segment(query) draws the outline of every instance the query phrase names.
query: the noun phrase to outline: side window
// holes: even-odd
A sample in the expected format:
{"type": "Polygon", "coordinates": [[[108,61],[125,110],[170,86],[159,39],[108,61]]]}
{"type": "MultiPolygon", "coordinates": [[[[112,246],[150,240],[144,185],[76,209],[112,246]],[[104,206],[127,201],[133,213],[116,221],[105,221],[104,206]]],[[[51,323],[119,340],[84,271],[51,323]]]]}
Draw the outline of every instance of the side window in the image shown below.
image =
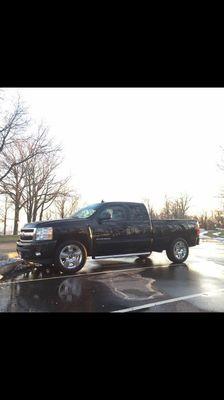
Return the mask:
{"type": "Polygon", "coordinates": [[[111,216],[112,219],[112,210],[110,208],[106,208],[104,209],[100,212],[99,217],[102,218],[107,217],[105,216],[109,213],[111,216]]]}
{"type": "Polygon", "coordinates": [[[124,208],[122,207],[116,206],[114,207],[113,208],[112,219],[115,220],[119,220],[126,219],[126,213],[124,208]]]}
{"type": "Polygon", "coordinates": [[[109,213],[111,216],[111,220],[113,221],[117,221],[121,220],[126,219],[126,212],[124,208],[120,206],[113,206],[103,209],[99,216],[102,218],[107,214],[109,213]]]}
{"type": "Polygon", "coordinates": [[[130,215],[131,219],[136,220],[143,220],[148,219],[148,215],[146,210],[144,206],[138,205],[129,205],[130,215]]]}

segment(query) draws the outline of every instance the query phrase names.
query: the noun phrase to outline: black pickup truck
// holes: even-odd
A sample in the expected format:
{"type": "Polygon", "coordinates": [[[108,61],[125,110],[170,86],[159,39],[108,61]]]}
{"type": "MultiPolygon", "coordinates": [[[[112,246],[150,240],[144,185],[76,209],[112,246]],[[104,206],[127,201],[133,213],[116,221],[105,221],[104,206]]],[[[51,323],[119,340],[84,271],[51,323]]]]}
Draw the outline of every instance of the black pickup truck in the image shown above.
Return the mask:
{"type": "Polygon", "coordinates": [[[85,264],[87,257],[90,256],[94,259],[99,258],[108,258],[126,256],[137,256],[141,258],[147,258],[152,251],[161,252],[165,249],[168,258],[175,263],[182,263],[188,258],[189,246],[199,245],[199,226],[196,220],[151,220],[144,204],[128,202],[106,202],[91,205],[81,209],[69,218],[29,223],[21,229],[20,238],[17,244],[17,250],[22,259],[47,266],[52,265],[64,273],[73,273],[81,269],[85,264]]]}

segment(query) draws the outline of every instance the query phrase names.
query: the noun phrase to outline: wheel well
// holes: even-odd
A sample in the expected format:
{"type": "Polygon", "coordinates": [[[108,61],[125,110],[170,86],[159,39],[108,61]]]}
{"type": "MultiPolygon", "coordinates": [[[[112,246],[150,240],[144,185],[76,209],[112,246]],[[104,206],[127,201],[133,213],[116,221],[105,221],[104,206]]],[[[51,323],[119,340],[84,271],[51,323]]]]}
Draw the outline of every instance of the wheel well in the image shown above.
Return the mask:
{"type": "Polygon", "coordinates": [[[74,242],[78,242],[84,246],[86,250],[88,256],[90,252],[90,247],[88,242],[86,238],[82,238],[78,237],[80,238],[72,237],[73,238],[69,237],[71,238],[64,238],[64,240],[62,241],[58,240],[57,242],[56,249],[58,249],[58,247],[70,241],[71,243],[74,242]]]}

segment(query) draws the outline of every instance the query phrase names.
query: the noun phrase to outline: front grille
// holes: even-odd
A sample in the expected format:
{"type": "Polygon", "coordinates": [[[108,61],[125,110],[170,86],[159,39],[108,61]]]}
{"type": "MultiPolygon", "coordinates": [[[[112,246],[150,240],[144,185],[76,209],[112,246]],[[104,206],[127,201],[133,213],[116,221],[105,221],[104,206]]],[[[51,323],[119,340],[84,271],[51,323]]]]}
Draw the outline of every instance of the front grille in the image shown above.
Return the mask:
{"type": "Polygon", "coordinates": [[[20,241],[23,242],[28,242],[34,240],[35,236],[36,228],[23,228],[22,230],[21,228],[20,235],[20,241]]]}

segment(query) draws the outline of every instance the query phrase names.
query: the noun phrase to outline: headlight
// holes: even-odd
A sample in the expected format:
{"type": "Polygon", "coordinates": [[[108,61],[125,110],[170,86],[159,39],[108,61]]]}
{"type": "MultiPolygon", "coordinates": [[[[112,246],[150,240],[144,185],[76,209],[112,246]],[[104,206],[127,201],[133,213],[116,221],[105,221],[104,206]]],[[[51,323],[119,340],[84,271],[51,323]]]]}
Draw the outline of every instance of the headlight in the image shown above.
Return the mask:
{"type": "Polygon", "coordinates": [[[53,228],[51,227],[48,227],[44,228],[37,228],[36,231],[36,240],[52,240],[53,238],[53,228]]]}

